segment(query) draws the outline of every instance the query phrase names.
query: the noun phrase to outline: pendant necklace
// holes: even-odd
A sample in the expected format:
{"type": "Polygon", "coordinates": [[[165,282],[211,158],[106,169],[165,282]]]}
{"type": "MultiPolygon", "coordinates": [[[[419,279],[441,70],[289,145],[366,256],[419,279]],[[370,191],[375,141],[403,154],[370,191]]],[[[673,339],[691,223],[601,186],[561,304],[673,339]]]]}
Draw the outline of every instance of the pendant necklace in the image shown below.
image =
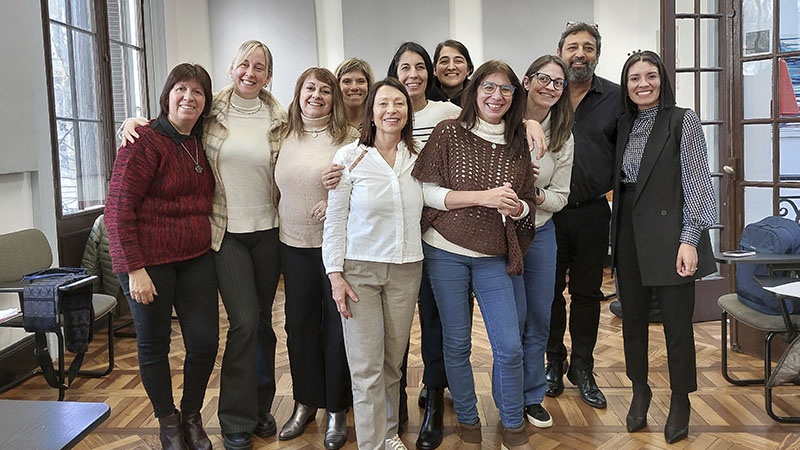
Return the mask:
{"type": "Polygon", "coordinates": [[[180,144],[192,160],[193,163],[195,164],[194,169],[198,174],[202,173],[203,169],[199,163],[199,156],[198,147],[196,141],[194,146],[195,150],[195,154],[193,158],[192,155],[182,141],[180,144]]]}
{"type": "Polygon", "coordinates": [[[312,138],[317,138],[319,134],[326,131],[326,127],[322,129],[317,130],[311,129],[303,129],[304,133],[309,134],[311,134],[312,138]]]}

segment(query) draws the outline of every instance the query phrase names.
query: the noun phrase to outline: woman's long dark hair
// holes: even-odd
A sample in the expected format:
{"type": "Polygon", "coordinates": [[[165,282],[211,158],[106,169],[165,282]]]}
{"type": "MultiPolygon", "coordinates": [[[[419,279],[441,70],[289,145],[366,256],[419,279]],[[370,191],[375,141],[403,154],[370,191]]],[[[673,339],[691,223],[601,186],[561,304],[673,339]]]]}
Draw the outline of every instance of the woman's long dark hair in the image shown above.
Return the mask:
{"type": "Polygon", "coordinates": [[[392,59],[387,72],[387,77],[399,78],[398,71],[399,59],[406,51],[410,51],[419,54],[423,60],[428,76],[426,83],[425,96],[427,100],[442,101],[447,101],[447,96],[435,85],[434,81],[436,78],[433,73],[433,64],[429,55],[425,49],[418,43],[409,41],[402,44],[397,50],[392,59]]]}
{"type": "Polygon", "coordinates": [[[412,154],[416,154],[417,152],[414,146],[413,129],[413,111],[410,98],[404,86],[398,79],[392,77],[388,77],[374,84],[369,93],[365,102],[365,111],[361,133],[359,141],[363,144],[370,147],[375,147],[376,128],[373,122],[374,117],[373,109],[378,89],[384,86],[388,86],[399,90],[404,96],[407,103],[407,114],[406,123],[401,133],[401,140],[412,154]]]}
{"type": "Polygon", "coordinates": [[[501,73],[506,75],[515,88],[510,108],[504,115],[505,125],[504,137],[506,142],[514,155],[528,150],[525,140],[525,131],[522,121],[526,105],[526,93],[518,78],[511,67],[507,63],[497,60],[490,60],[480,66],[475,72],[471,80],[465,89],[462,98],[462,111],[459,117],[459,121],[463,122],[469,130],[476,126],[478,118],[477,91],[487,76],[494,73],[501,73]]]}
{"type": "MultiPolygon", "coordinates": [[[[569,139],[574,121],[574,112],[571,105],[569,83],[564,88],[560,98],[550,109],[551,116],[550,123],[550,139],[549,148],[553,153],[560,151],[564,143],[569,139]]],[[[568,68],[566,64],[560,57],[553,55],[544,55],[532,62],[525,74],[529,81],[529,86],[533,83],[538,83],[535,79],[534,74],[547,65],[551,63],[558,65],[562,70],[566,79],[568,68]]]]}
{"type": "Polygon", "coordinates": [[[659,55],[652,51],[646,50],[639,50],[631,54],[624,64],[622,71],[620,84],[621,90],[621,101],[623,114],[627,114],[638,115],[638,106],[628,97],[627,82],[628,73],[632,65],[638,62],[647,62],[657,67],[660,78],[660,86],[659,109],[671,107],[675,105],[675,99],[670,80],[665,66],[659,55]]]}

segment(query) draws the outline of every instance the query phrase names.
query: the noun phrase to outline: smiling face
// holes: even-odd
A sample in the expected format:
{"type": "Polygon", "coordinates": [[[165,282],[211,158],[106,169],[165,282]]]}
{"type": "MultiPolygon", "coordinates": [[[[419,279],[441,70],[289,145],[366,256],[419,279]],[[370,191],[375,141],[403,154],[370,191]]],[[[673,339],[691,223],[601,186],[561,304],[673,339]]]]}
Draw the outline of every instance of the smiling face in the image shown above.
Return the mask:
{"type": "Polygon", "coordinates": [[[407,121],[408,111],[409,106],[407,103],[405,95],[399,90],[391,86],[382,86],[376,91],[372,112],[372,120],[375,125],[377,134],[383,133],[400,135],[407,121]]]}
{"type": "Polygon", "coordinates": [[[176,83],[170,91],[168,103],[169,107],[168,118],[177,131],[183,134],[189,134],[197,121],[203,112],[206,100],[203,88],[200,82],[195,79],[188,79],[176,83]]]}
{"type": "Polygon", "coordinates": [[[598,62],[597,43],[594,37],[588,31],[580,31],[566,37],[562,47],[559,51],[559,56],[568,64],[568,76],[570,81],[583,82],[589,80],[593,75],[598,62]]]}
{"type": "MultiPolygon", "coordinates": [[[[556,89],[552,80],[543,86],[537,79],[536,74],[530,78],[526,76],[523,80],[523,84],[528,93],[527,97],[529,105],[547,110],[553,106],[560,98],[564,89],[556,89]]],[[[550,62],[539,69],[536,73],[548,75],[551,80],[564,79],[565,75],[561,67],[553,62],[550,62]]]]}
{"type": "Polygon", "coordinates": [[[306,117],[314,119],[328,115],[331,111],[333,102],[333,91],[334,87],[320,81],[311,73],[303,83],[299,97],[299,103],[301,111],[306,117]]]}
{"type": "Polygon", "coordinates": [[[506,97],[501,94],[500,86],[511,84],[510,80],[506,74],[499,72],[494,72],[483,78],[480,83],[476,83],[477,95],[477,108],[479,118],[491,124],[499,124],[506,112],[510,109],[513,98],[513,96],[506,97]],[[487,94],[482,90],[482,85],[488,82],[492,82],[498,86],[492,94],[487,94]]]}
{"type": "Polygon", "coordinates": [[[247,99],[253,99],[257,97],[261,89],[265,87],[269,82],[270,78],[266,57],[262,49],[258,48],[253,51],[235,67],[232,68],[231,73],[235,93],[241,97],[247,99]]]}
{"type": "Polygon", "coordinates": [[[345,106],[350,107],[361,107],[365,101],[369,89],[368,80],[365,74],[361,70],[357,70],[343,74],[339,81],[340,88],[343,94],[345,106]]]}
{"type": "Polygon", "coordinates": [[[418,53],[411,51],[405,51],[398,60],[397,74],[399,80],[405,87],[413,102],[416,99],[424,99],[427,86],[428,74],[423,58],[418,53]]]}
{"type": "Polygon", "coordinates": [[[461,87],[468,74],[469,70],[466,58],[456,48],[444,46],[441,50],[438,59],[435,63],[434,70],[434,74],[444,87],[457,88],[461,87]]]}
{"type": "Polygon", "coordinates": [[[627,94],[632,101],[637,105],[640,110],[650,108],[659,104],[661,87],[661,78],[657,66],[647,61],[639,61],[631,65],[626,76],[626,84],[627,94]]]}

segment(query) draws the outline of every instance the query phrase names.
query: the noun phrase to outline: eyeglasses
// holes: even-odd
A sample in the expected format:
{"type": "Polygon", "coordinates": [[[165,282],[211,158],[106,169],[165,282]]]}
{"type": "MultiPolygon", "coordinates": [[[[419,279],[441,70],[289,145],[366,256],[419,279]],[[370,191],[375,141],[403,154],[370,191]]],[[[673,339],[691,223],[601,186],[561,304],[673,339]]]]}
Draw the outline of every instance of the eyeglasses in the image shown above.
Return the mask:
{"type": "Polygon", "coordinates": [[[594,23],[588,23],[576,21],[567,21],[566,24],[565,29],[575,26],[579,24],[583,24],[587,25],[597,31],[599,31],[598,28],[598,24],[594,23]]]}
{"type": "Polygon", "coordinates": [[[515,91],[516,87],[511,84],[505,84],[499,85],[490,81],[486,81],[481,84],[481,89],[483,93],[487,95],[492,95],[499,87],[500,92],[503,97],[512,97],[515,91]]]}
{"type": "Polygon", "coordinates": [[[540,86],[545,87],[552,82],[554,89],[559,90],[563,90],[568,84],[567,80],[560,78],[553,78],[544,73],[536,72],[533,75],[535,79],[540,86]]]}

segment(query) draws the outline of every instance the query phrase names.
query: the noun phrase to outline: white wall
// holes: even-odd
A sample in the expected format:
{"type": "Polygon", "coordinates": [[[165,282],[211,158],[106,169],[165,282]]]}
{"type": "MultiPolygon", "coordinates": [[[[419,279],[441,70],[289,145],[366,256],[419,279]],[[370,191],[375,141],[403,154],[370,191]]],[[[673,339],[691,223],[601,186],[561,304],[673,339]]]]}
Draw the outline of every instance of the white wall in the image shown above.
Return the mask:
{"type": "Polygon", "coordinates": [[[598,24],[602,39],[601,59],[595,72],[600,76],[619,84],[622,67],[630,52],[637,50],[652,50],[660,54],[660,0],[638,0],[634,2],[627,0],[594,0],[594,23],[598,24]]]}
{"type": "MultiPolygon", "coordinates": [[[[200,64],[212,75],[214,69],[211,54],[211,41],[208,0],[163,0],[164,25],[166,41],[166,53],[167,71],[179,63],[187,62],[200,64]]],[[[160,92],[161,86],[158,86],[156,92],[160,92]]]]}

